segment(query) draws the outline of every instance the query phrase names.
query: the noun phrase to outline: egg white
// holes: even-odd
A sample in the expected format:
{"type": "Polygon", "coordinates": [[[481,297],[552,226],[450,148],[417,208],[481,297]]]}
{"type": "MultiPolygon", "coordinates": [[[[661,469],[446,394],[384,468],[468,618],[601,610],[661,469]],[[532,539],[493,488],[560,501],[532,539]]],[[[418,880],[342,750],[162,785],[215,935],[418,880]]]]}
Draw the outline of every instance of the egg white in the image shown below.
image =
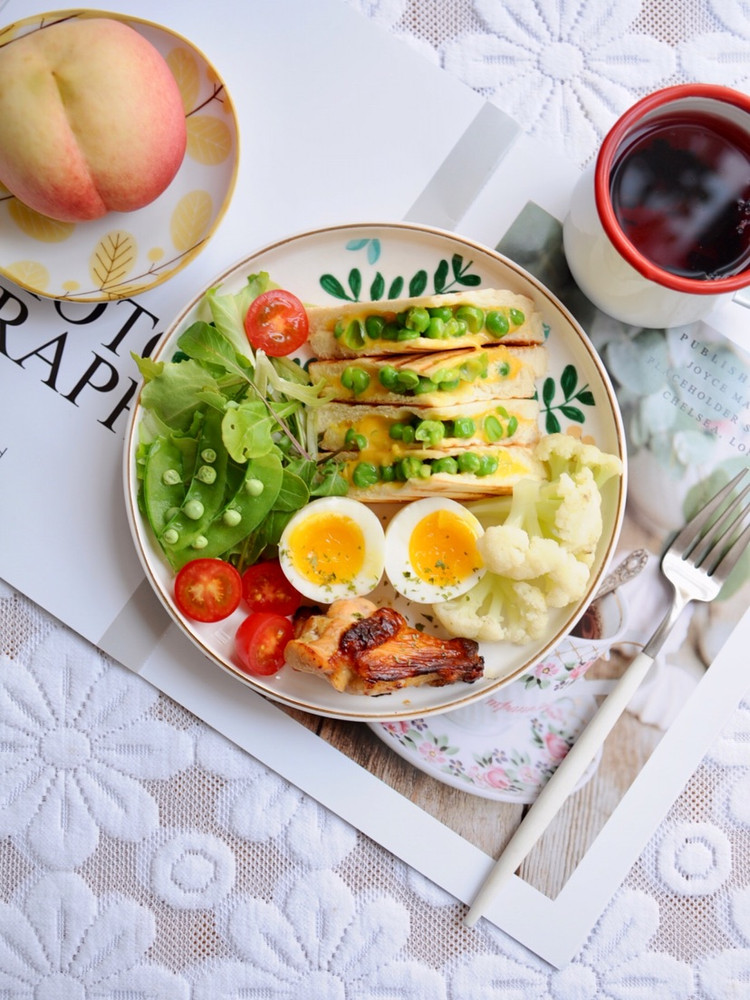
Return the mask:
{"type": "MultiPolygon", "coordinates": [[[[338,599],[359,597],[371,593],[380,581],[384,571],[385,551],[384,529],[376,514],[368,507],[359,501],[344,497],[333,496],[313,500],[294,514],[283,531],[279,545],[279,560],[283,571],[290,583],[305,597],[318,603],[329,604],[338,599]],[[295,531],[307,520],[322,514],[350,518],[361,529],[364,545],[364,556],[360,571],[348,577],[324,582],[312,580],[299,571],[295,563],[295,555],[304,557],[305,553],[295,553],[292,548],[295,531]]],[[[324,555],[325,543],[321,537],[321,555],[324,555]]],[[[316,555],[314,550],[307,555],[316,555]]]]}
{"type": "Polygon", "coordinates": [[[466,592],[480,580],[485,571],[479,558],[479,565],[469,574],[451,581],[432,583],[420,577],[410,559],[410,541],[417,525],[428,515],[441,510],[447,511],[462,519],[470,528],[476,539],[484,532],[477,518],[458,502],[449,498],[431,497],[412,502],[402,508],[393,516],[385,532],[385,573],[392,587],[402,596],[419,603],[433,603],[452,599],[466,592]]]}

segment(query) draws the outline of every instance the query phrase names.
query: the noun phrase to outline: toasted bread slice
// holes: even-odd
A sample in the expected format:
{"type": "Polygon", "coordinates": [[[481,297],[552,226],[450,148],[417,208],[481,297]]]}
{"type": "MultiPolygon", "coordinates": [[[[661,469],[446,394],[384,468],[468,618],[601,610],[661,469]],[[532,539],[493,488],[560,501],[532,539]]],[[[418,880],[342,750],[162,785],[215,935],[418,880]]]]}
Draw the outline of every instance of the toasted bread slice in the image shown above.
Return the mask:
{"type": "Polygon", "coordinates": [[[340,455],[342,474],[349,484],[348,496],[369,503],[404,502],[436,495],[467,501],[500,494],[509,494],[520,479],[544,479],[546,475],[545,465],[535,456],[534,449],[518,445],[456,449],[450,452],[427,449],[400,457],[391,457],[390,471],[384,474],[384,467],[369,461],[367,455],[354,453],[340,455]],[[482,474],[469,471],[460,471],[469,454],[478,460],[489,459],[495,464],[493,470],[482,474]],[[360,476],[363,466],[374,480],[366,486],[360,476]],[[459,471],[441,471],[447,460],[453,460],[459,471]]]}
{"type": "Polygon", "coordinates": [[[494,399],[528,398],[534,396],[536,379],[547,372],[547,351],[543,345],[514,347],[502,345],[491,347],[392,357],[363,357],[355,360],[311,361],[308,367],[313,380],[326,379],[333,392],[333,399],[340,402],[353,401],[358,403],[434,406],[494,399]]]}
{"type": "Polygon", "coordinates": [[[426,442],[442,451],[495,444],[534,444],[539,438],[539,405],[536,399],[514,399],[499,401],[493,400],[433,407],[413,406],[406,407],[361,405],[353,403],[332,403],[321,406],[316,415],[320,451],[334,452],[352,449],[355,435],[361,439],[356,444],[360,451],[403,452],[424,449],[426,442]],[[439,443],[435,440],[435,423],[442,425],[442,429],[438,429],[439,443]]]}
{"type": "Polygon", "coordinates": [[[343,303],[332,306],[307,307],[310,328],[309,343],[314,357],[324,360],[459,349],[501,343],[518,344],[540,344],[544,342],[544,330],[540,314],[529,297],[506,290],[488,288],[412,298],[369,302],[343,303]],[[423,330],[428,318],[436,320],[423,330]],[[439,318],[451,314],[451,321],[439,318]]]}

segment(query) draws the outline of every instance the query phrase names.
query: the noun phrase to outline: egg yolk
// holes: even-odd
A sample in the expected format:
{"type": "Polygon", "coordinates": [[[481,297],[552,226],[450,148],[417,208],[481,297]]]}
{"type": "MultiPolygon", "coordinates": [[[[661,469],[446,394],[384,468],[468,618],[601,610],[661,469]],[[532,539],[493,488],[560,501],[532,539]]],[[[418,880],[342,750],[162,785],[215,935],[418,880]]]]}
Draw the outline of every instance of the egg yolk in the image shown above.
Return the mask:
{"type": "Polygon", "coordinates": [[[291,532],[288,541],[289,554],[294,567],[301,576],[312,583],[321,586],[352,582],[362,570],[365,556],[365,541],[363,531],[354,519],[344,515],[326,512],[308,516],[291,532]]]}
{"type": "Polygon", "coordinates": [[[483,564],[477,548],[475,534],[470,524],[451,511],[437,510],[424,517],[416,524],[409,541],[409,560],[414,571],[423,581],[435,586],[449,586],[463,581],[483,564]]]}

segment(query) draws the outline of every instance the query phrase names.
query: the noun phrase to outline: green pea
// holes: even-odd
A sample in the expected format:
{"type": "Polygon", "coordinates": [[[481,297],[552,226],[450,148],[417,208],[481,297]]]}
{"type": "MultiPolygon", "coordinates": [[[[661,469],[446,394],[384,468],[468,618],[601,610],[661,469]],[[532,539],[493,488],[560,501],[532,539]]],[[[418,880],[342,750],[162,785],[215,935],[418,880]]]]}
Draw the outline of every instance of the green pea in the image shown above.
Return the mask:
{"type": "Polygon", "coordinates": [[[343,342],[350,348],[356,350],[361,349],[365,344],[364,328],[362,322],[358,319],[354,319],[348,325],[345,333],[343,337],[343,342]]]}
{"type": "Polygon", "coordinates": [[[178,470],[171,468],[164,470],[161,478],[164,485],[169,486],[173,486],[178,485],[181,481],[181,476],[178,470]]]}
{"type": "Polygon", "coordinates": [[[418,384],[414,389],[414,394],[419,395],[436,391],[438,387],[436,383],[426,376],[420,376],[418,384]]]}
{"type": "Polygon", "coordinates": [[[493,415],[488,415],[484,421],[484,430],[487,440],[491,442],[495,442],[503,438],[503,429],[499,420],[493,415]]]}
{"type": "Polygon", "coordinates": [[[421,335],[428,328],[430,321],[430,316],[428,312],[425,308],[415,306],[408,310],[405,321],[405,326],[410,329],[418,331],[421,335]]]}
{"type": "Polygon", "coordinates": [[[397,323],[386,323],[381,333],[381,339],[392,341],[396,341],[401,328],[397,323]]]}
{"type": "Polygon", "coordinates": [[[402,441],[407,444],[413,443],[415,439],[415,428],[410,425],[405,425],[403,429],[402,437],[402,441]]]}
{"type": "Polygon", "coordinates": [[[195,550],[202,550],[206,548],[208,544],[208,540],[205,535],[199,535],[192,541],[191,548],[195,550]]]}
{"type": "Polygon", "coordinates": [[[368,443],[366,437],[359,433],[355,432],[354,428],[351,427],[347,429],[345,436],[345,444],[350,447],[360,451],[365,449],[368,443]]]}
{"type": "Polygon", "coordinates": [[[164,542],[169,545],[176,545],[179,540],[179,532],[174,528],[169,528],[164,531],[162,538],[164,542]]]}
{"type": "Polygon", "coordinates": [[[431,447],[435,447],[444,437],[445,429],[443,423],[438,420],[421,420],[417,426],[415,432],[415,436],[416,440],[428,443],[431,447]]]}
{"type": "Polygon", "coordinates": [[[465,328],[453,316],[445,323],[444,330],[444,336],[447,338],[454,338],[462,335],[462,331],[465,332],[465,328]]]}
{"type": "Polygon", "coordinates": [[[430,317],[438,319],[445,323],[451,319],[453,315],[451,308],[447,306],[441,306],[437,307],[431,307],[428,311],[430,317]]]}
{"type": "Polygon", "coordinates": [[[428,328],[425,332],[425,336],[431,339],[442,339],[446,336],[445,331],[445,321],[436,316],[430,319],[428,328]]]}
{"type": "Polygon", "coordinates": [[[459,369],[459,374],[462,380],[469,382],[473,381],[479,377],[486,377],[487,371],[487,364],[486,355],[482,355],[468,359],[462,363],[459,369]]]}
{"type": "Polygon", "coordinates": [[[464,452],[458,456],[458,466],[461,473],[471,473],[476,474],[480,467],[480,460],[479,456],[471,452],[464,452]]]}
{"type": "Polygon", "coordinates": [[[507,377],[510,373],[510,364],[506,361],[497,364],[496,369],[498,374],[502,377],[507,377]]]}
{"type": "Polygon", "coordinates": [[[444,474],[455,475],[458,471],[458,463],[454,457],[450,456],[446,456],[436,460],[432,464],[432,471],[433,475],[438,474],[444,474]]]}
{"type": "Polygon", "coordinates": [[[209,485],[216,481],[217,474],[215,469],[210,465],[201,465],[196,472],[195,475],[198,480],[203,483],[209,485]]]}
{"type": "Polygon", "coordinates": [[[244,484],[244,490],[246,494],[252,497],[258,497],[263,493],[265,486],[261,480],[256,478],[248,478],[244,484]]]}
{"type": "Polygon", "coordinates": [[[365,320],[365,333],[371,340],[376,340],[381,338],[387,321],[382,317],[377,315],[370,315],[365,320]]]}
{"type": "Polygon", "coordinates": [[[420,338],[420,331],[406,327],[398,331],[397,341],[406,341],[420,338]]]}
{"type": "Polygon", "coordinates": [[[364,369],[354,366],[347,366],[342,373],[341,378],[342,386],[352,391],[355,396],[360,394],[366,390],[370,382],[370,376],[364,369]]]}
{"type": "Polygon", "coordinates": [[[460,305],[456,311],[455,315],[457,319],[464,322],[469,332],[476,333],[481,331],[483,327],[485,318],[484,312],[481,308],[470,305],[460,305]]]}
{"type": "Polygon", "coordinates": [[[344,322],[340,320],[335,323],[334,329],[334,335],[335,339],[340,339],[343,335],[345,331],[345,327],[344,322]]]}
{"type": "MultiPolygon", "coordinates": [[[[420,459],[414,456],[409,456],[400,460],[399,464],[405,479],[418,478],[424,478],[422,471],[423,463],[420,459]]],[[[429,477],[429,468],[427,474],[429,477]]]]}
{"type": "Polygon", "coordinates": [[[498,461],[495,456],[485,453],[480,456],[479,461],[479,467],[477,470],[476,474],[481,477],[493,474],[498,469],[498,461]]]}
{"type": "Polygon", "coordinates": [[[352,481],[355,486],[363,488],[376,484],[379,478],[378,470],[376,466],[370,463],[360,462],[354,468],[352,475],[352,481]]]}
{"type": "Polygon", "coordinates": [[[509,317],[511,322],[516,326],[521,326],[525,321],[525,314],[520,310],[516,308],[511,308],[509,312],[509,317]]]}
{"type": "Polygon", "coordinates": [[[234,527],[240,523],[242,516],[240,511],[234,508],[228,508],[223,512],[221,517],[223,524],[229,527],[234,527]]]}
{"type": "Polygon", "coordinates": [[[404,429],[406,425],[400,422],[395,422],[390,426],[389,431],[389,437],[394,440],[402,440],[403,436],[404,429]]]}
{"type": "Polygon", "coordinates": [[[453,432],[453,436],[459,438],[469,438],[474,435],[476,428],[475,422],[472,418],[460,417],[454,420],[453,432]]]}
{"type": "Polygon", "coordinates": [[[459,387],[460,383],[460,379],[454,377],[454,379],[441,382],[438,387],[442,391],[450,391],[454,390],[459,387]]]}
{"type": "Polygon", "coordinates": [[[444,368],[436,371],[430,376],[433,382],[439,385],[445,381],[455,381],[457,376],[456,374],[456,370],[451,368],[444,368]]]}
{"type": "Polygon", "coordinates": [[[397,381],[397,370],[391,365],[384,365],[379,372],[379,381],[382,386],[389,391],[391,391],[395,389],[397,381]]]}
{"type": "Polygon", "coordinates": [[[385,466],[381,466],[379,472],[381,482],[393,482],[397,476],[393,465],[387,465],[385,466]]]}
{"type": "Polygon", "coordinates": [[[211,464],[215,463],[217,459],[217,453],[215,449],[211,448],[204,448],[201,452],[201,459],[205,462],[211,464]]]}
{"type": "Polygon", "coordinates": [[[493,338],[500,339],[508,333],[509,329],[509,325],[508,318],[501,312],[497,310],[492,310],[486,314],[485,325],[487,330],[493,338]]]}
{"type": "Polygon", "coordinates": [[[185,503],[182,509],[185,516],[191,520],[197,521],[203,516],[205,508],[203,503],[197,499],[191,499],[185,503]]]}
{"type": "Polygon", "coordinates": [[[396,390],[402,392],[407,392],[413,390],[418,386],[420,377],[417,373],[408,369],[397,370],[396,379],[396,390]]]}

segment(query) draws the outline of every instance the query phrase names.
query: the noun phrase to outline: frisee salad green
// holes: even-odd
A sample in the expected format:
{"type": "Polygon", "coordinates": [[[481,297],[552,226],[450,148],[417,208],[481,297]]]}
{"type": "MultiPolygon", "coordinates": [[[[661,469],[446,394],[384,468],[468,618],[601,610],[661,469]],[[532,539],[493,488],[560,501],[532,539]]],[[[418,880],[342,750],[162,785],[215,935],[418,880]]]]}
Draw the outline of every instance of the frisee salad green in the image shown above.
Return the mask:
{"type": "Polygon", "coordinates": [[[157,361],[133,355],[144,381],[140,399],[141,414],[136,460],[139,483],[139,506],[169,564],[176,570],[197,557],[225,558],[240,570],[275,552],[282,532],[290,517],[314,497],[346,494],[347,484],[334,457],[319,458],[315,417],[318,407],[330,399],[324,380],[315,383],[299,361],[286,357],[271,357],[251,347],[244,332],[244,316],[252,300],[274,285],[266,271],[251,275],[237,294],[222,294],[219,288],[208,290],[199,309],[199,317],[179,337],[171,360],[157,361]]]}

